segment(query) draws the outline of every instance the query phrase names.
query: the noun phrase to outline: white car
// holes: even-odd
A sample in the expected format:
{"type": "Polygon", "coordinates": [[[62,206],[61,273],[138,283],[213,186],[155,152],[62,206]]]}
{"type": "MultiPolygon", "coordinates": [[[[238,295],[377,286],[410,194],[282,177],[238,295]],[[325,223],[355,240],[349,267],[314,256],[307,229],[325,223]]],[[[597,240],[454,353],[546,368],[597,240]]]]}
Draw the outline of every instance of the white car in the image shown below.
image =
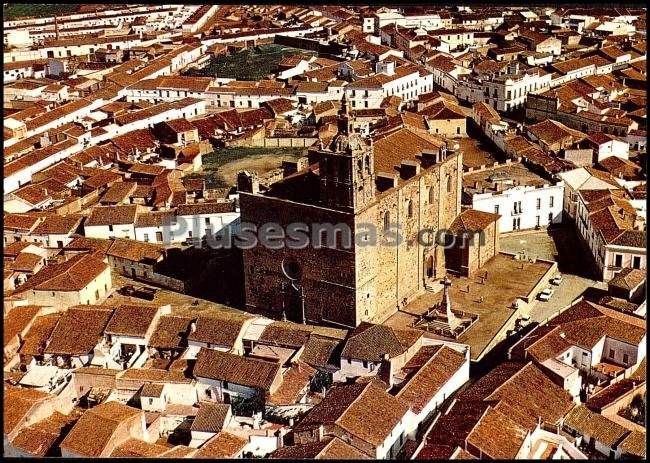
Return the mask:
{"type": "Polygon", "coordinates": [[[549,301],[554,292],[554,290],[550,288],[547,288],[540,292],[538,296],[539,300],[544,301],[544,302],[549,301]]]}
{"type": "Polygon", "coordinates": [[[550,282],[552,285],[559,286],[563,280],[563,278],[561,274],[558,274],[550,280],[550,282]]]}

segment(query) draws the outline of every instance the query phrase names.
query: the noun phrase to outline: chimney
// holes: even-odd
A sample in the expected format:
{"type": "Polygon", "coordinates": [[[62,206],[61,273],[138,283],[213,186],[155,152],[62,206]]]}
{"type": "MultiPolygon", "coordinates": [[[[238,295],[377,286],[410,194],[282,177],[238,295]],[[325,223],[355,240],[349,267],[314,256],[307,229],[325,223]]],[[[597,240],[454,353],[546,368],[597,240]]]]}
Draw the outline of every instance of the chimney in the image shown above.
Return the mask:
{"type": "Polygon", "coordinates": [[[408,179],[414,177],[420,173],[420,164],[415,161],[402,160],[400,167],[400,177],[403,179],[408,179]]]}
{"type": "Polygon", "coordinates": [[[396,187],[398,183],[396,175],[392,174],[380,172],[376,174],[376,187],[379,192],[382,192],[392,188],[396,187]]]}
{"type": "Polygon", "coordinates": [[[196,331],[197,325],[196,327],[196,322],[192,322],[190,325],[190,331],[191,333],[195,333],[196,331]]]}

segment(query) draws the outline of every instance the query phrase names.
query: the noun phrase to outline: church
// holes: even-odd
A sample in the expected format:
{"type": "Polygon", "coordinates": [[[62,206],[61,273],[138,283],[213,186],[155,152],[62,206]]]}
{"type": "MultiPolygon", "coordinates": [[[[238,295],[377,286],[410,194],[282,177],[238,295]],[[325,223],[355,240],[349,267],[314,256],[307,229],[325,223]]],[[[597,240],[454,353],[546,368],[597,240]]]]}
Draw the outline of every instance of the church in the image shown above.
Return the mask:
{"type": "Polygon", "coordinates": [[[254,224],[259,227],[266,223],[276,223],[286,229],[290,224],[305,223],[311,229],[317,224],[340,224],[350,228],[354,235],[351,245],[338,237],[334,246],[308,246],[299,250],[286,246],[276,250],[260,245],[243,250],[246,306],[249,311],[299,322],[355,328],[361,322],[381,322],[424,292],[427,282],[445,276],[444,249],[431,239],[420,239],[419,231],[448,229],[461,211],[462,155],[455,144],[414,128],[398,127],[377,137],[365,139],[355,132],[344,100],[338,119],[338,132],[332,139],[310,147],[305,165],[265,188],[261,188],[254,174],[240,173],[238,182],[241,222],[254,224]],[[398,244],[394,238],[396,232],[401,236],[398,244]]]}

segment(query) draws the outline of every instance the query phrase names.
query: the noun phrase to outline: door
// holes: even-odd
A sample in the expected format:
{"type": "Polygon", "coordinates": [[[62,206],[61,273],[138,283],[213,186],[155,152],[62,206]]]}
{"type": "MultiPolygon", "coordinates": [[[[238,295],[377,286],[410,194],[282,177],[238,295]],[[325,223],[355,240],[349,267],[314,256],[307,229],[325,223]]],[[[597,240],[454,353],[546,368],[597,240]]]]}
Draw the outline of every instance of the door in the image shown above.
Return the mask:
{"type": "Polygon", "coordinates": [[[427,278],[433,278],[434,274],[434,262],[433,257],[434,256],[430,255],[427,257],[426,264],[426,274],[427,278]]]}

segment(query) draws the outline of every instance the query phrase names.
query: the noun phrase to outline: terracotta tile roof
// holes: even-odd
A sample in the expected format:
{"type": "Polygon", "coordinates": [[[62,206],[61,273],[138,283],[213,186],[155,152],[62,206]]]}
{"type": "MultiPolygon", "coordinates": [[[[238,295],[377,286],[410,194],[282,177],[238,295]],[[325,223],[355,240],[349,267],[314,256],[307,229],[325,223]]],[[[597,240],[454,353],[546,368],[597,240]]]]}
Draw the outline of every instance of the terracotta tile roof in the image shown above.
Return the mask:
{"type": "Polygon", "coordinates": [[[590,396],[585,404],[588,408],[597,413],[601,413],[603,408],[621,399],[625,395],[631,392],[638,386],[644,382],[628,378],[623,378],[617,382],[609,385],[599,391],[594,395],[590,396]]]}
{"type": "Polygon", "coordinates": [[[116,182],[110,186],[104,195],[100,198],[100,204],[110,204],[114,203],[116,204],[124,202],[135,190],[138,184],[134,182],[116,182]]]}
{"type": "Polygon", "coordinates": [[[382,360],[384,354],[388,354],[389,358],[393,358],[403,353],[414,344],[424,333],[417,330],[397,330],[385,325],[372,324],[367,322],[363,322],[352,331],[346,341],[341,354],[342,357],[378,362],[382,360]]]}
{"type": "Polygon", "coordinates": [[[27,252],[22,252],[12,262],[4,264],[6,269],[11,269],[17,272],[34,273],[39,264],[41,264],[45,259],[44,257],[38,254],[31,253],[27,252]]]}
{"type": "Polygon", "coordinates": [[[197,449],[192,448],[182,445],[177,445],[172,448],[164,453],[158,456],[160,458],[188,458],[194,455],[197,451],[197,449]]]}
{"type": "Polygon", "coordinates": [[[420,413],[429,402],[462,366],[465,362],[465,356],[461,353],[448,347],[444,346],[435,352],[417,372],[410,378],[405,386],[403,386],[396,396],[407,402],[415,413],[420,413]]]}
{"type": "Polygon", "coordinates": [[[122,335],[127,336],[144,337],[155,317],[159,309],[155,306],[139,305],[120,305],[114,311],[112,316],[105,329],[105,334],[122,335]]]}
{"type": "Polygon", "coordinates": [[[559,122],[549,119],[544,120],[544,121],[528,126],[527,130],[540,140],[548,144],[552,144],[569,137],[571,137],[574,143],[588,137],[587,135],[579,131],[570,128],[559,122]]]}
{"type": "Polygon", "coordinates": [[[266,326],[259,339],[258,342],[273,345],[298,349],[305,345],[308,341],[311,333],[307,329],[302,329],[300,325],[288,322],[274,322],[266,326]]]}
{"type": "Polygon", "coordinates": [[[27,231],[31,231],[34,227],[44,220],[44,217],[36,216],[37,215],[22,214],[6,213],[3,217],[3,226],[5,230],[27,231]]]}
{"type": "Polygon", "coordinates": [[[134,163],[127,171],[133,174],[137,174],[149,176],[155,176],[159,175],[165,171],[165,167],[164,166],[148,164],[140,163],[134,163]]]}
{"type": "Polygon", "coordinates": [[[55,452],[57,448],[57,444],[67,430],[67,428],[72,426],[78,419],[81,414],[81,410],[75,408],[69,415],[64,415],[56,411],[46,418],[39,421],[20,431],[11,443],[14,448],[17,448],[35,457],[56,456],[55,452]]]}
{"type": "Polygon", "coordinates": [[[76,251],[85,250],[89,251],[93,254],[100,255],[103,260],[103,258],[113,242],[112,240],[96,238],[92,238],[81,236],[76,236],[66,247],[65,245],[64,250],[76,251]]]}
{"type": "Polygon", "coordinates": [[[49,339],[60,318],[61,314],[56,313],[36,317],[27,333],[26,334],[23,339],[23,343],[19,350],[19,354],[26,356],[33,356],[42,355],[49,339]]]}
{"type": "Polygon", "coordinates": [[[473,233],[486,230],[491,224],[497,221],[501,216],[496,214],[480,211],[473,209],[465,209],[454,220],[449,228],[450,233],[460,233],[469,232],[473,233]]]}
{"type": "Polygon", "coordinates": [[[140,129],[134,130],[122,135],[112,138],[111,142],[114,147],[127,154],[131,154],[137,150],[143,152],[153,150],[158,146],[158,142],[150,128],[145,129],[140,129]]]}
{"type": "Polygon", "coordinates": [[[645,459],[647,454],[646,444],[647,442],[646,437],[646,433],[638,430],[632,430],[619,445],[622,451],[623,456],[631,456],[642,459],[645,459]]]}
{"type": "Polygon", "coordinates": [[[481,450],[482,453],[492,459],[514,459],[521,448],[527,435],[527,430],[520,426],[514,421],[507,416],[491,407],[489,407],[474,428],[466,438],[467,443],[481,450]]]}
{"type": "Polygon", "coordinates": [[[229,314],[223,314],[215,315],[211,314],[208,316],[200,316],[197,318],[195,331],[191,332],[188,337],[188,341],[193,341],[207,343],[212,345],[233,347],[240,334],[245,322],[251,317],[245,315],[229,314]]]}
{"type": "Polygon", "coordinates": [[[374,168],[375,172],[379,172],[394,173],[403,160],[417,161],[419,156],[423,151],[428,150],[439,151],[444,145],[441,139],[425,133],[418,133],[408,128],[403,128],[374,140],[374,168]]]}
{"type": "Polygon", "coordinates": [[[430,120],[446,120],[467,119],[464,113],[457,104],[444,100],[431,106],[430,105],[417,113],[423,115],[430,120]]]}
{"type": "Polygon", "coordinates": [[[176,211],[178,216],[187,216],[207,214],[215,214],[226,213],[235,211],[235,205],[233,201],[227,201],[223,202],[206,202],[194,204],[183,204],[179,205],[176,211]]]}
{"type": "Polygon", "coordinates": [[[45,220],[42,222],[33,230],[32,235],[69,234],[74,233],[79,228],[82,218],[81,216],[74,214],[64,216],[58,215],[53,215],[45,217],[45,220]]]}
{"type": "Polygon", "coordinates": [[[539,362],[556,357],[574,345],[590,350],[605,336],[637,346],[645,336],[645,325],[639,323],[639,319],[586,301],[581,301],[553,319],[548,323],[555,328],[527,348],[528,353],[539,362]]]}
{"type": "Polygon", "coordinates": [[[337,340],[312,335],[307,342],[301,355],[300,360],[305,362],[314,367],[326,368],[337,364],[336,352],[340,342],[337,340]]]}
{"type": "Polygon", "coordinates": [[[102,337],[106,326],[113,313],[112,309],[99,306],[80,306],[77,308],[71,308],[62,315],[52,333],[48,344],[44,353],[59,355],[83,355],[92,352],[95,347],[102,337]]]}
{"type": "Polygon", "coordinates": [[[268,403],[276,405],[292,405],[297,403],[300,398],[300,393],[306,389],[308,390],[312,379],[316,372],[316,370],[304,362],[299,361],[294,364],[284,373],[282,383],[278,389],[268,397],[268,403]]]}
{"type": "Polygon", "coordinates": [[[132,385],[134,381],[137,384],[135,388],[138,389],[146,383],[157,383],[161,384],[170,383],[191,383],[191,379],[187,378],[182,370],[166,370],[158,368],[129,368],[118,373],[117,378],[118,386],[124,386],[127,384],[132,385]]]}
{"type": "Polygon", "coordinates": [[[278,449],[271,454],[270,458],[275,459],[294,460],[317,459],[354,460],[363,459],[369,459],[370,457],[344,441],[335,436],[334,438],[327,438],[320,441],[291,446],[285,446],[278,449]]]}
{"type": "Polygon", "coordinates": [[[4,347],[17,336],[27,329],[35,319],[37,315],[41,310],[41,306],[32,305],[15,307],[4,316],[3,323],[3,333],[4,347]]]}
{"type": "Polygon", "coordinates": [[[135,262],[146,263],[154,263],[159,261],[165,256],[165,250],[164,246],[135,240],[121,238],[117,238],[113,242],[106,254],[110,256],[135,262]]]}
{"type": "Polygon", "coordinates": [[[122,177],[121,175],[115,172],[107,170],[101,170],[94,175],[86,179],[83,184],[85,188],[86,187],[95,190],[115,182],[121,181],[122,177]]]}
{"type": "Polygon", "coordinates": [[[533,363],[529,363],[501,385],[484,400],[489,401],[499,401],[504,402],[512,409],[528,417],[527,422],[534,426],[529,430],[533,430],[538,418],[550,424],[556,424],[573,408],[574,404],[569,393],[554,383],[537,367],[533,363]]]}
{"type": "Polygon", "coordinates": [[[147,383],[143,385],[143,386],[140,392],[141,397],[161,398],[164,388],[164,384],[147,383]]]}
{"type": "Polygon", "coordinates": [[[280,368],[280,364],[274,362],[264,361],[209,349],[201,348],[197,356],[196,363],[193,370],[193,376],[216,380],[226,381],[230,383],[264,390],[268,391],[275,378],[279,374],[280,368]]]}
{"type": "Polygon", "coordinates": [[[186,335],[189,331],[190,325],[195,319],[191,317],[183,316],[170,316],[161,316],[149,342],[149,346],[161,349],[175,349],[186,346],[186,335]]]}
{"type": "Polygon", "coordinates": [[[382,388],[378,386],[372,380],[356,399],[336,421],[339,426],[363,440],[376,446],[382,443],[388,436],[400,420],[402,420],[409,407],[407,403],[398,398],[391,396],[382,388]]]}
{"type": "Polygon", "coordinates": [[[194,456],[196,458],[206,458],[217,459],[232,458],[240,453],[248,442],[248,440],[230,433],[223,431],[221,431],[202,446],[194,456]]]}
{"type": "Polygon", "coordinates": [[[624,437],[630,432],[626,428],[602,415],[593,412],[583,405],[579,405],[572,410],[566,417],[564,421],[564,426],[568,427],[583,435],[587,435],[604,445],[610,447],[614,447],[619,444],[624,437]]]}
{"type": "Polygon", "coordinates": [[[634,289],[646,281],[646,272],[640,269],[626,268],[617,273],[608,283],[609,286],[621,288],[627,290],[632,290],[634,289]]]}
{"type": "Polygon", "coordinates": [[[136,217],[135,228],[154,227],[158,227],[162,226],[166,224],[172,224],[174,221],[175,215],[173,211],[150,211],[152,212],[140,213],[136,217]]]}
{"type": "Polygon", "coordinates": [[[17,256],[26,248],[35,244],[24,241],[15,241],[4,246],[3,253],[4,256],[15,257],[17,256]]]}
{"type": "Polygon", "coordinates": [[[55,396],[36,390],[11,386],[6,383],[4,384],[3,405],[3,424],[5,436],[15,430],[16,428],[28,414],[34,406],[50,399],[55,399],[55,396]]]}
{"type": "Polygon", "coordinates": [[[616,156],[610,156],[599,162],[599,166],[611,174],[616,177],[632,180],[640,179],[641,167],[638,165],[625,159],[620,158],[616,156]]]}
{"type": "Polygon", "coordinates": [[[27,290],[52,291],[79,291],[86,287],[89,283],[95,279],[108,268],[108,264],[91,256],[80,254],[72,257],[68,260],[62,263],[48,265],[42,269],[23,284],[16,289],[14,293],[21,293],[27,290]]]}
{"type": "Polygon", "coordinates": [[[85,226],[93,226],[116,225],[131,224],[135,223],[136,216],[138,211],[138,205],[121,205],[119,206],[99,206],[92,208],[90,215],[85,222],[85,226]]]}
{"type": "Polygon", "coordinates": [[[113,437],[119,425],[135,416],[143,413],[141,410],[112,401],[101,404],[85,412],[62,441],[60,447],[79,455],[89,457],[99,457],[102,453],[113,437]]]}
{"type": "Polygon", "coordinates": [[[158,457],[163,453],[170,449],[166,446],[147,442],[142,440],[131,438],[120,445],[111,453],[110,457],[131,458],[149,458],[158,457]]]}
{"type": "Polygon", "coordinates": [[[202,402],[200,404],[198,412],[191,426],[191,431],[217,433],[222,430],[227,423],[225,423],[226,418],[231,408],[229,404],[202,402]]]}

